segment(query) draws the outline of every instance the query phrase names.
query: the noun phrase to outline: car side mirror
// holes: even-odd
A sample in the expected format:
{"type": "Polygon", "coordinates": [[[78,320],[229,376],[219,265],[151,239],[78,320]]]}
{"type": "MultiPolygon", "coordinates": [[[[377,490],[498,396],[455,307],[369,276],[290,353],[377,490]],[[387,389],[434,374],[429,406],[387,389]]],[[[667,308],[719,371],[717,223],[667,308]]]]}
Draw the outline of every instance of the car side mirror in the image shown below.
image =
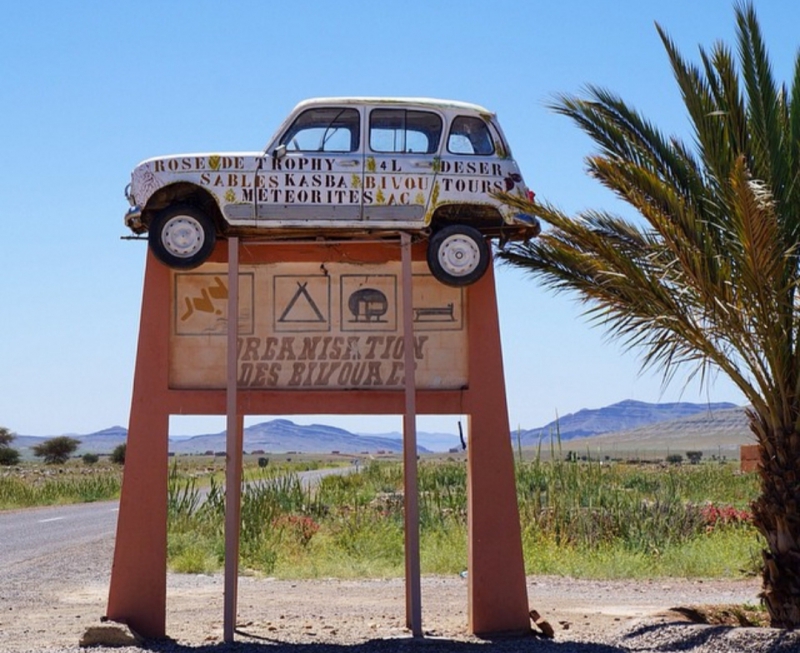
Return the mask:
{"type": "Polygon", "coordinates": [[[281,144],[276,147],[272,154],[274,159],[281,159],[285,157],[287,149],[285,144],[281,144]]]}

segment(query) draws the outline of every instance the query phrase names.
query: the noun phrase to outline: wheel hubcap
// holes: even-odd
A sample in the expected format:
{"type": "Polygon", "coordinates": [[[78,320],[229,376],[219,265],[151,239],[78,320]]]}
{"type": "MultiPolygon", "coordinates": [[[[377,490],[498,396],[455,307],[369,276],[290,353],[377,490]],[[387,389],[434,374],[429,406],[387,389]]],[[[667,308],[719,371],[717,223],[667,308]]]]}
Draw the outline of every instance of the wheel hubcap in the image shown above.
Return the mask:
{"type": "Polygon", "coordinates": [[[480,262],[480,252],[477,244],[471,239],[462,235],[454,235],[445,239],[439,248],[438,257],[440,265],[448,274],[458,277],[468,275],[476,269],[480,262]]]}
{"type": "Polygon", "coordinates": [[[204,241],[204,233],[201,225],[196,219],[190,216],[177,216],[169,220],[162,231],[162,242],[164,246],[172,255],[182,258],[189,258],[200,250],[204,241]]]}

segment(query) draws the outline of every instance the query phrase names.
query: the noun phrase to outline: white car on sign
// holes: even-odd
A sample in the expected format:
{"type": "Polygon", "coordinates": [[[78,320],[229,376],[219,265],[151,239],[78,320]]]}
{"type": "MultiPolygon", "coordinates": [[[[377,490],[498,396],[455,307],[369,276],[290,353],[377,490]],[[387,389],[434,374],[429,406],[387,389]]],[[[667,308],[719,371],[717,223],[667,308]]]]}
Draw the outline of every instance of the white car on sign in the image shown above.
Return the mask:
{"type": "Polygon", "coordinates": [[[333,238],[376,237],[408,232],[429,238],[427,258],[432,274],[442,282],[456,287],[471,284],[483,275],[491,258],[487,238],[513,239],[533,237],[540,232],[537,219],[510,209],[494,196],[498,191],[530,196],[493,112],[469,103],[424,99],[332,98],[303,101],[295,108],[263,151],[175,155],[148,159],[135,167],[126,195],[131,205],[124,222],[136,234],[148,233],[149,246],[156,257],[171,268],[190,269],[203,263],[212,252],[217,238],[232,235],[265,238],[333,238]]]}

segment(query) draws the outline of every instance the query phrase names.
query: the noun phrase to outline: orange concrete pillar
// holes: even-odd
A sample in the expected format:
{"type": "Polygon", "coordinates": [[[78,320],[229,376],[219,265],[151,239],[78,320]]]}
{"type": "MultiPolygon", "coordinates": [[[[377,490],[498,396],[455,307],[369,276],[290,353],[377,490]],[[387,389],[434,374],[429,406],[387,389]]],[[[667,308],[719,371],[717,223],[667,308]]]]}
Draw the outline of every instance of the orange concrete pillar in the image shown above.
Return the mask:
{"type": "Polygon", "coordinates": [[[470,415],[468,453],[469,606],[468,611],[470,631],[478,635],[503,632],[523,633],[530,630],[525,572],[506,396],[493,270],[491,265],[485,276],[469,289],[467,309],[468,313],[470,380],[467,411],[470,415]]]}
{"type": "Polygon", "coordinates": [[[740,468],[742,472],[753,472],[757,470],[760,460],[760,451],[758,445],[740,445],[740,468]]]}
{"type": "Polygon", "coordinates": [[[168,443],[169,414],[165,399],[168,382],[169,300],[170,277],[168,269],[156,262],[149,254],[146,266],[141,318],[125,464],[107,612],[108,619],[125,623],[138,633],[149,638],[165,637],[168,443]]]}

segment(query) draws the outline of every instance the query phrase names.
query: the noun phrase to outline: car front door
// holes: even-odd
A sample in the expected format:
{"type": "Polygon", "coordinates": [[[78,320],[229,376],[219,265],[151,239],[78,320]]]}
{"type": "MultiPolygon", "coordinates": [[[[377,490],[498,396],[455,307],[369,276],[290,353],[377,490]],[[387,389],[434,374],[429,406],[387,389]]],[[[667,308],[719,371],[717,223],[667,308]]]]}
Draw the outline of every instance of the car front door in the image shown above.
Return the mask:
{"type": "Polygon", "coordinates": [[[361,144],[361,115],[358,109],[351,107],[313,107],[302,112],[280,138],[277,145],[262,161],[255,210],[259,227],[316,225],[356,223],[361,219],[364,156],[361,144]]]}

